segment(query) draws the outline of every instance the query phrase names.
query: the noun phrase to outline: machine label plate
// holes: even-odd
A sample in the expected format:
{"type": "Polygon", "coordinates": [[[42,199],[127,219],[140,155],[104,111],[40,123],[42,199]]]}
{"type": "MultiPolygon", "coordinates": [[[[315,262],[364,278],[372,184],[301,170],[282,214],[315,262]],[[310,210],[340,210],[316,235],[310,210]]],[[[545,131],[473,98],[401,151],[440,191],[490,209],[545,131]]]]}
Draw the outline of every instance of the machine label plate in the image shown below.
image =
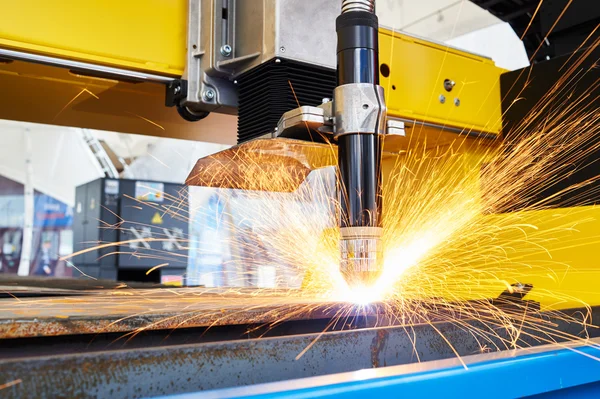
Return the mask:
{"type": "Polygon", "coordinates": [[[150,182],[139,181],[135,183],[135,198],[139,200],[154,202],[163,202],[164,198],[164,183],[150,182]]]}

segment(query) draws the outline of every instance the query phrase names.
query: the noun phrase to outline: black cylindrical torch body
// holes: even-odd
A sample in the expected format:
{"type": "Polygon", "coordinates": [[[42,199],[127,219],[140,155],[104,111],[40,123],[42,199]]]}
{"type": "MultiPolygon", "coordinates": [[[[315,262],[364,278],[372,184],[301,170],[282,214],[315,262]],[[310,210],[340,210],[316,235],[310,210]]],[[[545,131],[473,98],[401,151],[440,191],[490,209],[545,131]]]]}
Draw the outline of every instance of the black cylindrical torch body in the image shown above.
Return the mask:
{"type": "MultiPolygon", "coordinates": [[[[381,167],[381,139],[378,132],[373,134],[367,133],[351,133],[338,136],[338,161],[341,183],[341,203],[342,211],[340,227],[381,227],[381,184],[382,180],[381,167]]],[[[336,27],[338,39],[337,56],[337,86],[354,83],[379,84],[378,35],[378,19],[374,13],[363,11],[342,13],[336,20],[336,27]]]]}
{"type": "Polygon", "coordinates": [[[372,13],[364,11],[342,13],[336,20],[337,42],[337,86],[352,83],[370,83],[375,85],[379,84],[378,34],[378,19],[376,15],[372,13]]]}
{"type": "Polygon", "coordinates": [[[381,211],[382,207],[381,196],[381,140],[378,134],[347,134],[338,138],[338,162],[342,186],[341,201],[342,208],[341,227],[381,227],[381,211]]]}

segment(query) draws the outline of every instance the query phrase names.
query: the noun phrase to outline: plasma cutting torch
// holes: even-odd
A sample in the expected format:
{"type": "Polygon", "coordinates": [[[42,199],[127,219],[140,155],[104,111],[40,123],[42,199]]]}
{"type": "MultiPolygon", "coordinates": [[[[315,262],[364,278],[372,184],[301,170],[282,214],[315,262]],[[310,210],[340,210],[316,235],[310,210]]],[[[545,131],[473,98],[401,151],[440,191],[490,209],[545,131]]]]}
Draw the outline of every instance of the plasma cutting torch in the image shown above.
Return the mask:
{"type": "Polygon", "coordinates": [[[337,86],[334,92],[335,136],[338,146],[338,163],[339,167],[341,212],[340,219],[340,244],[341,258],[340,271],[351,286],[372,284],[382,272],[381,218],[382,202],[382,179],[381,166],[382,136],[385,131],[386,110],[383,89],[379,84],[378,37],[378,19],[375,13],[375,0],[344,0],[342,4],[342,14],[336,19],[337,41],[337,86]]]}

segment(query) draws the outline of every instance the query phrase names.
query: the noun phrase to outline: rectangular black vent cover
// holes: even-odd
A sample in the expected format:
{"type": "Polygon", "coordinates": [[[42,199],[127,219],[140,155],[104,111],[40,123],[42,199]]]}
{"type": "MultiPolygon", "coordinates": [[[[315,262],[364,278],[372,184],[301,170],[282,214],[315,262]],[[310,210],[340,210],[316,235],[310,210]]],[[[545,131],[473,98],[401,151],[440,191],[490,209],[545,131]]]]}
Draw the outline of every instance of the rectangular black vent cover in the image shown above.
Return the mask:
{"type": "Polygon", "coordinates": [[[323,98],[331,98],[336,85],[336,70],[320,67],[291,60],[281,59],[273,59],[246,73],[238,78],[239,97],[238,118],[238,144],[272,132],[283,114],[288,111],[297,108],[298,104],[316,106],[321,104],[323,98]]]}

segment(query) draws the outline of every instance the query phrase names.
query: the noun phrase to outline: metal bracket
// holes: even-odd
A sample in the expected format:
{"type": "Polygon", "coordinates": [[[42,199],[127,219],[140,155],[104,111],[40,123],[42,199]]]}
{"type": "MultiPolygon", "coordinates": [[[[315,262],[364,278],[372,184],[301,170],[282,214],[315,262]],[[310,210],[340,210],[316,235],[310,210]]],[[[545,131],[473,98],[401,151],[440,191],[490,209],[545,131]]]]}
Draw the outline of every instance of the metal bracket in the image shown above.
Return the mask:
{"type": "MultiPolygon", "coordinates": [[[[287,112],[280,119],[275,130],[271,135],[272,138],[281,137],[292,138],[301,140],[318,141],[323,140],[314,140],[315,135],[309,134],[311,130],[322,134],[328,137],[333,136],[335,127],[335,118],[333,115],[334,102],[328,101],[317,107],[311,106],[302,106],[287,112]]],[[[405,137],[405,122],[393,119],[386,119],[384,134],[405,137]]]]}
{"type": "Polygon", "coordinates": [[[334,110],[336,131],[335,132],[336,136],[347,134],[365,133],[376,134],[385,134],[386,129],[385,122],[387,118],[387,109],[385,103],[383,88],[378,85],[359,83],[355,83],[338,86],[334,91],[334,110]]]}
{"type": "MultiPolygon", "coordinates": [[[[235,114],[237,110],[237,89],[235,85],[229,78],[229,74],[218,70],[216,66],[219,61],[229,59],[214,49],[218,41],[233,36],[229,29],[234,26],[227,21],[234,16],[226,0],[219,1],[215,0],[206,1],[200,0],[188,0],[188,9],[187,49],[186,64],[183,79],[188,82],[185,97],[177,96],[176,101],[179,106],[188,110],[193,113],[217,112],[235,114]],[[215,33],[218,29],[211,29],[220,24],[226,24],[222,27],[225,32],[218,28],[219,36],[215,33]],[[224,18],[224,9],[227,9],[227,18],[224,18]]],[[[172,97],[166,101],[173,101],[172,97]]],[[[166,92],[169,96],[169,88],[166,92]]]]}
{"type": "Polygon", "coordinates": [[[188,89],[188,84],[187,80],[179,79],[171,82],[166,85],[166,89],[165,104],[168,107],[172,107],[178,105],[181,101],[187,97],[188,89]]]}
{"type": "Polygon", "coordinates": [[[392,119],[388,119],[386,123],[386,134],[389,135],[403,136],[404,137],[406,136],[405,125],[404,121],[400,121],[392,119]]]}
{"type": "Polygon", "coordinates": [[[277,130],[281,132],[288,130],[299,125],[303,124],[310,128],[316,129],[319,128],[325,124],[325,113],[322,108],[309,106],[303,106],[287,112],[283,115],[278,123],[277,130]]]}
{"type": "Polygon", "coordinates": [[[511,288],[505,290],[495,299],[491,300],[491,304],[501,309],[509,310],[513,309],[522,312],[526,310],[535,311],[540,311],[540,303],[532,300],[525,300],[524,298],[533,288],[533,284],[525,284],[517,283],[511,285],[511,288]]]}
{"type": "Polygon", "coordinates": [[[287,112],[281,117],[276,128],[275,132],[273,132],[272,137],[282,137],[321,142],[325,140],[317,133],[320,133],[327,137],[331,136],[333,132],[333,127],[332,106],[331,102],[327,102],[317,107],[309,106],[303,106],[287,112]],[[317,131],[316,135],[312,135],[311,131],[317,131]]]}

